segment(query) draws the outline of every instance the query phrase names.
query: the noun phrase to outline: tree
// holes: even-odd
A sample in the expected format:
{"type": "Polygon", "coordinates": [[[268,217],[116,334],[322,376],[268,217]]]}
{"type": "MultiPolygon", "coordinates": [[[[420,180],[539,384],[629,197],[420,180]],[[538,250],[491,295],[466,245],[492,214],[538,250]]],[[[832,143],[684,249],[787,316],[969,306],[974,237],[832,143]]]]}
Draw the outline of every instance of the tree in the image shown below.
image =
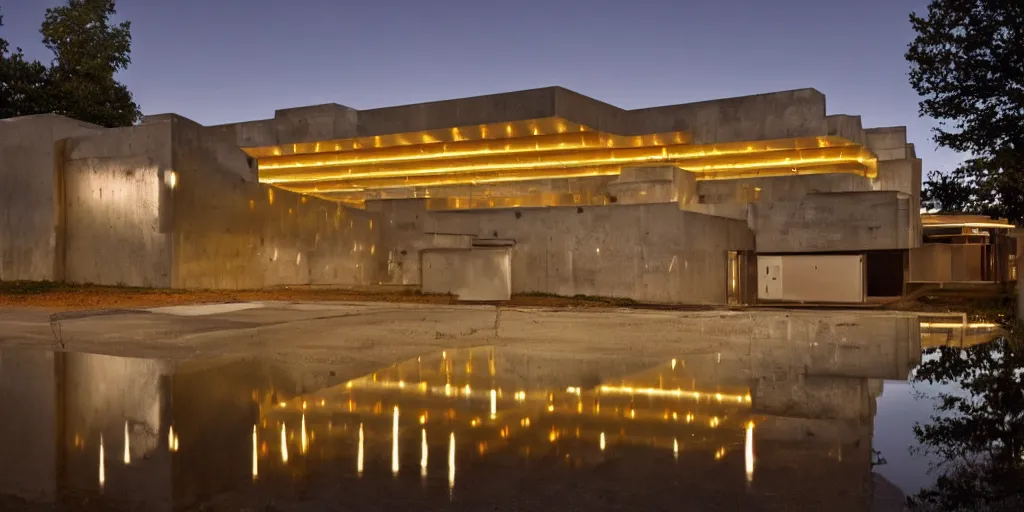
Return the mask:
{"type": "Polygon", "coordinates": [[[956,347],[941,347],[929,350],[924,362],[915,370],[914,381],[942,384],[942,388],[960,391],[942,392],[937,398],[936,413],[928,424],[914,424],[914,434],[924,450],[939,455],[941,473],[935,486],[924,490],[907,501],[913,510],[1020,510],[1024,503],[1024,341],[1018,328],[1012,328],[1010,334],[987,343],[963,349],[956,347]]]}
{"type": "Polygon", "coordinates": [[[0,118],[51,112],[107,127],[131,125],[141,118],[141,112],[127,88],[116,80],[115,74],[129,66],[131,41],[130,22],[112,24],[110,20],[116,12],[114,0],[68,0],[67,5],[47,9],[41,32],[44,44],[54,55],[49,66],[25,60],[20,49],[9,53],[6,41],[0,43],[0,118]]]}
{"type": "Polygon", "coordinates": [[[932,0],[925,16],[910,15],[911,24],[917,33],[905,56],[911,65],[910,83],[923,99],[920,103],[920,113],[940,121],[933,139],[940,145],[973,156],[949,177],[931,172],[927,185],[928,193],[922,195],[923,206],[969,208],[968,213],[982,213],[1005,217],[1014,222],[1024,220],[1024,185],[1024,66],[1024,3],[1017,0],[932,0]],[[964,189],[970,190],[972,199],[964,203],[964,189]]]}

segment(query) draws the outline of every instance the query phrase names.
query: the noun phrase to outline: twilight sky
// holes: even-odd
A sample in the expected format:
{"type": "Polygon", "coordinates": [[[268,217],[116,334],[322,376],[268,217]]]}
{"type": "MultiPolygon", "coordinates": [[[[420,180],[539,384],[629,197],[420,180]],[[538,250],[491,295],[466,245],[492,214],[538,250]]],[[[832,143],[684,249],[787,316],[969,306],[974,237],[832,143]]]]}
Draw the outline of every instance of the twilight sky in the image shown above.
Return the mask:
{"type": "MultiPolygon", "coordinates": [[[[865,127],[905,125],[927,169],[952,170],[962,157],[947,150],[937,150],[930,138],[931,120],[918,118],[916,93],[909,87],[904,52],[913,35],[908,19],[910,11],[923,12],[929,0],[431,0],[169,0],[118,0],[118,18],[132,20],[133,64],[121,76],[146,114],[175,112],[207,125],[272,117],[275,109],[332,102],[362,109],[558,85],[624,108],[637,108],[809,87],[826,93],[829,114],[860,114],[865,127]]],[[[64,0],[0,0],[6,23],[0,34],[34,58],[49,59],[37,33],[46,8],[64,0]]]]}

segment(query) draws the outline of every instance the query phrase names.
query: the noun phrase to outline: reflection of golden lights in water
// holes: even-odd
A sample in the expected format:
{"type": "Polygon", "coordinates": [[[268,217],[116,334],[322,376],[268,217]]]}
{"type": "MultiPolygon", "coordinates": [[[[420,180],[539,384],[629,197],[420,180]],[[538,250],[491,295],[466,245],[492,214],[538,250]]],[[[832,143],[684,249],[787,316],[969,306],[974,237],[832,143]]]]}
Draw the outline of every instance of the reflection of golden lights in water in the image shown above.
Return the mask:
{"type": "Polygon", "coordinates": [[[130,440],[129,433],[128,422],[126,419],[124,429],[124,446],[123,461],[126,465],[130,464],[130,440]]]}
{"type": "Polygon", "coordinates": [[[361,422],[359,426],[358,439],[357,462],[357,473],[361,476],[363,472],[364,464],[364,438],[363,425],[361,422]]]}
{"type": "MultiPolygon", "coordinates": [[[[687,391],[680,388],[672,389],[646,388],[637,388],[626,386],[612,386],[602,385],[598,389],[601,393],[612,394],[627,394],[631,395],[636,394],[657,397],[684,397],[693,398],[698,401],[702,395],[699,391],[687,391]]],[[[722,400],[727,399],[739,402],[750,402],[750,398],[749,394],[741,395],[736,395],[716,393],[714,396],[717,400],[722,400]]]]}
{"type": "Polygon", "coordinates": [[[258,475],[258,450],[257,431],[257,427],[258,426],[254,425],[252,435],[252,466],[251,471],[253,479],[256,479],[258,475]]]}
{"type": "Polygon", "coordinates": [[[599,441],[599,446],[601,451],[604,451],[606,447],[606,440],[605,433],[601,431],[599,441]]]}
{"type": "Polygon", "coordinates": [[[428,452],[427,435],[426,430],[424,427],[421,431],[421,462],[420,460],[421,474],[422,478],[427,476],[428,458],[428,452]]]}
{"type": "Polygon", "coordinates": [[[98,480],[99,486],[102,490],[105,484],[105,456],[104,443],[102,434],[100,435],[99,452],[99,457],[98,480]]]}
{"type": "Polygon", "coordinates": [[[673,454],[675,459],[678,460],[679,454],[679,443],[677,438],[674,438],[673,443],[673,454]]]}
{"type": "Polygon", "coordinates": [[[306,425],[305,416],[306,415],[302,414],[301,421],[300,446],[300,450],[302,454],[306,454],[308,451],[308,445],[309,441],[308,439],[306,425]]]}
{"type": "Polygon", "coordinates": [[[399,408],[396,404],[393,410],[392,441],[392,467],[391,467],[393,475],[397,475],[399,471],[399,408]]]}
{"type": "Polygon", "coordinates": [[[754,473],[754,462],[753,437],[754,423],[749,421],[746,428],[745,447],[745,470],[747,483],[752,482],[754,473]]]}
{"type": "Polygon", "coordinates": [[[456,449],[454,432],[450,432],[450,437],[448,457],[448,474],[449,490],[453,489],[455,481],[455,457],[456,449]]]}
{"type": "Polygon", "coordinates": [[[170,425],[168,433],[168,447],[169,451],[174,452],[175,440],[175,435],[173,425],[170,425]]]}
{"type": "Polygon", "coordinates": [[[289,459],[287,444],[286,430],[286,426],[283,422],[281,428],[280,442],[280,446],[281,458],[282,462],[287,463],[289,459]]]}
{"type": "Polygon", "coordinates": [[[490,418],[495,420],[496,416],[496,411],[497,391],[494,389],[490,389],[490,418]]]}
{"type": "Polygon", "coordinates": [[[725,449],[726,448],[722,447],[715,452],[714,456],[715,460],[721,460],[725,455],[725,449]]]}

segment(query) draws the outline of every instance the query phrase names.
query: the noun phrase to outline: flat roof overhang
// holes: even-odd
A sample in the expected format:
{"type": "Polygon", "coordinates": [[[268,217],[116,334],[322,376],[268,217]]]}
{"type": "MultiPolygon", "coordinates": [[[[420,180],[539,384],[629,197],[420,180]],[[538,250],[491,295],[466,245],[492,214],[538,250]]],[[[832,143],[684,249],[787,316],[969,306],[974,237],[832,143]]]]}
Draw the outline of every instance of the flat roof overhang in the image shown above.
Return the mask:
{"type": "MultiPolygon", "coordinates": [[[[600,132],[560,118],[541,119],[356,138],[249,148],[244,150],[258,161],[260,181],[293,191],[351,204],[361,204],[368,192],[402,188],[470,185],[618,175],[624,167],[673,166],[695,173],[698,180],[734,179],[801,174],[850,173],[873,178],[877,175],[877,157],[866,148],[847,139],[829,136],[694,145],[686,131],[629,136],[600,132]]],[[[489,207],[484,202],[476,207],[489,207]]]]}

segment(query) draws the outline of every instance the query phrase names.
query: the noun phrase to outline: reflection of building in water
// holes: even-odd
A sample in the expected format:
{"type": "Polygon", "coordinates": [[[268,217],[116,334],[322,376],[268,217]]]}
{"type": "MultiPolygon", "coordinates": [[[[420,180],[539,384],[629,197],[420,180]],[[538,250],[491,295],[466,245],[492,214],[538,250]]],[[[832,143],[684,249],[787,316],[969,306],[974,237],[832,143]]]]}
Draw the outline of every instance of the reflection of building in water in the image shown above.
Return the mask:
{"type": "Polygon", "coordinates": [[[668,501],[682,506],[724,502],[731,508],[786,509],[796,504],[817,503],[832,509],[867,510],[871,499],[871,440],[875,398],[881,393],[881,379],[902,379],[920,357],[919,327],[908,318],[887,318],[808,337],[809,342],[753,337],[742,348],[656,361],[640,371],[626,370],[620,361],[557,353],[537,354],[511,347],[479,347],[425,355],[349,381],[314,378],[281,365],[251,362],[169,363],[80,354],[3,353],[0,454],[24,470],[0,472],[0,492],[52,501],[58,496],[86,496],[114,507],[121,502],[151,509],[179,508],[234,493],[234,500],[317,495],[351,507],[457,501],[469,507],[502,499],[520,504],[526,495],[544,496],[544,505],[575,506],[574,495],[629,496],[635,505],[668,501]],[[103,439],[102,486],[100,448],[103,439]]]}

